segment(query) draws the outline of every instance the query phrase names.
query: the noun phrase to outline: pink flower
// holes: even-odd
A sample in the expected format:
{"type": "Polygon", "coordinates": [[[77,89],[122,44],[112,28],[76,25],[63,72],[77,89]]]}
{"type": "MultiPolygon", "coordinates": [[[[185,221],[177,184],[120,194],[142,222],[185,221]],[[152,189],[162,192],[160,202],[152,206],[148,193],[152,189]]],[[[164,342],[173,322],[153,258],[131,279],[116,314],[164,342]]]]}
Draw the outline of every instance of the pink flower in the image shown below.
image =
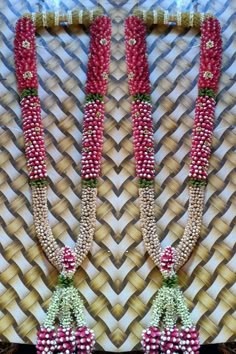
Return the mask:
{"type": "Polygon", "coordinates": [[[37,334],[37,340],[36,344],[37,354],[41,354],[46,352],[48,353],[52,353],[55,351],[56,347],[56,333],[54,329],[45,328],[41,327],[37,334]]]}
{"type": "Polygon", "coordinates": [[[72,272],[72,273],[76,271],[76,259],[75,255],[73,251],[70,247],[64,247],[62,250],[62,260],[63,268],[65,272],[72,272]]]}
{"type": "Polygon", "coordinates": [[[46,159],[46,155],[44,139],[44,133],[42,124],[40,102],[39,98],[36,96],[29,96],[21,99],[21,106],[23,122],[23,128],[25,143],[25,152],[27,161],[27,165],[29,172],[29,176],[30,180],[35,180],[48,177],[47,176],[46,159]]]}
{"type": "Polygon", "coordinates": [[[147,353],[150,354],[158,354],[159,352],[160,341],[161,335],[161,331],[156,327],[152,326],[143,331],[141,343],[145,354],[147,353]]]}
{"type": "Polygon", "coordinates": [[[199,338],[199,334],[196,328],[194,327],[189,327],[191,328],[186,328],[181,330],[180,335],[180,349],[185,353],[190,353],[199,354],[200,345],[199,338]]]}
{"type": "Polygon", "coordinates": [[[201,30],[201,37],[202,35],[200,54],[200,73],[198,83],[198,88],[208,88],[216,90],[218,89],[218,85],[220,73],[222,56],[222,42],[220,34],[221,30],[219,21],[215,18],[208,18],[202,23],[201,30]]]}
{"type": "Polygon", "coordinates": [[[133,102],[132,109],[133,134],[134,150],[136,165],[136,173],[139,178],[153,179],[155,175],[154,161],[154,147],[153,130],[152,115],[151,113],[152,107],[150,103],[144,102],[138,100],[138,101],[133,102]]]}
{"type": "Polygon", "coordinates": [[[20,18],[17,22],[15,30],[16,32],[14,43],[15,61],[18,90],[20,91],[26,88],[38,88],[37,70],[36,59],[36,54],[35,31],[35,27],[32,21],[28,18],[20,18]]]}
{"type": "Polygon", "coordinates": [[[85,105],[84,122],[83,128],[82,149],[81,171],[81,175],[83,179],[93,179],[98,178],[100,174],[102,153],[103,139],[104,117],[105,112],[104,107],[104,103],[98,100],[95,102],[90,102],[85,105]]]}
{"type": "Polygon", "coordinates": [[[160,259],[160,268],[161,272],[165,272],[168,274],[169,272],[171,276],[173,274],[171,274],[174,270],[174,269],[176,258],[176,251],[173,247],[169,246],[162,251],[160,259]]]}
{"type": "Polygon", "coordinates": [[[150,86],[148,64],[146,52],[147,51],[145,38],[146,36],[146,27],[143,21],[137,17],[131,16],[126,19],[125,24],[125,35],[126,53],[126,57],[128,77],[130,94],[134,95],[138,93],[143,93],[150,94],[150,86]]]}
{"type": "Polygon", "coordinates": [[[59,327],[57,330],[56,344],[56,348],[57,352],[62,353],[74,353],[76,348],[76,341],[75,334],[72,328],[67,328],[59,327]]]}
{"type": "Polygon", "coordinates": [[[111,32],[111,19],[105,16],[101,16],[96,19],[93,23],[90,28],[91,41],[90,42],[90,51],[88,64],[86,89],[85,90],[87,94],[92,93],[98,93],[105,96],[107,90],[110,59],[111,32]]]}
{"type": "Polygon", "coordinates": [[[166,328],[162,331],[161,338],[161,344],[160,346],[161,352],[166,353],[168,352],[170,354],[178,352],[179,348],[179,344],[180,340],[179,335],[179,331],[177,327],[172,327],[174,328],[166,328]]]}
{"type": "Polygon", "coordinates": [[[77,349],[79,354],[91,354],[93,350],[95,342],[95,339],[94,332],[87,327],[86,326],[78,328],[75,334],[76,338],[77,349]]]}
{"type": "Polygon", "coordinates": [[[208,175],[208,171],[209,161],[211,154],[211,149],[213,128],[214,118],[215,105],[215,101],[213,98],[205,96],[201,96],[196,100],[195,115],[194,124],[192,136],[192,145],[190,154],[191,158],[189,177],[200,180],[206,180],[208,175]]]}

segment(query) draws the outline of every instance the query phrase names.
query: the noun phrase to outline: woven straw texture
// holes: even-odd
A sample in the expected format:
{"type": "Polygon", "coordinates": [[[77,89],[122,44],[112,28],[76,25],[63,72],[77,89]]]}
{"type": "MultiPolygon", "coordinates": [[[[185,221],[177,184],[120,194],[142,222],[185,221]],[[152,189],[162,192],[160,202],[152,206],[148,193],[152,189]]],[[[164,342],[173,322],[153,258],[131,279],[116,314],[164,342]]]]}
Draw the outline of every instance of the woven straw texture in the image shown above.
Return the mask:
{"type": "MultiPolygon", "coordinates": [[[[139,342],[142,329],[149,325],[151,303],[161,283],[160,274],[145,251],[140,231],[138,193],[134,170],[133,149],[131,134],[130,104],[124,55],[124,20],[138,1],[100,1],[112,18],[113,23],[111,71],[108,96],[106,100],[106,116],[102,171],[98,192],[97,223],[95,238],[90,254],[76,274],[76,285],[85,301],[87,324],[94,329],[97,339],[97,349],[118,352],[141,349],[139,342]]],[[[0,284],[0,334],[2,340],[20,343],[35,343],[36,329],[43,320],[50,297],[57,281],[57,272],[47,261],[35,238],[32,216],[30,189],[28,185],[19,105],[14,72],[13,49],[14,25],[22,13],[38,9],[28,0],[1,0],[0,5],[0,147],[1,151],[0,168],[0,217],[1,221],[0,254],[1,273],[0,284]]],[[[194,321],[201,329],[201,343],[214,343],[236,340],[236,279],[235,210],[236,206],[235,183],[236,179],[234,150],[236,105],[235,92],[235,66],[236,4],[233,0],[223,1],[204,1],[203,11],[211,11],[221,20],[224,50],[222,75],[217,107],[212,156],[201,238],[190,260],[178,274],[194,321]]],[[[51,180],[48,200],[52,230],[59,243],[72,246],[79,229],[81,180],[80,175],[80,161],[84,95],[89,37],[81,26],[70,28],[39,30],[37,38],[38,70],[40,81],[40,91],[48,157],[48,172],[51,180]]],[[[156,181],[156,213],[158,229],[163,245],[176,244],[186,224],[188,200],[186,181],[188,170],[191,135],[194,113],[194,101],[196,97],[199,56],[199,34],[194,30],[159,27],[154,27],[148,37],[150,71],[153,93],[157,172],[156,181]]],[[[69,0],[61,5],[66,9],[72,9],[77,5],[92,7],[98,3],[91,0],[81,2],[69,0]]],[[[173,1],[159,1],[159,5],[171,11],[173,1]]],[[[155,2],[142,0],[140,5],[149,9],[155,2]]]]}

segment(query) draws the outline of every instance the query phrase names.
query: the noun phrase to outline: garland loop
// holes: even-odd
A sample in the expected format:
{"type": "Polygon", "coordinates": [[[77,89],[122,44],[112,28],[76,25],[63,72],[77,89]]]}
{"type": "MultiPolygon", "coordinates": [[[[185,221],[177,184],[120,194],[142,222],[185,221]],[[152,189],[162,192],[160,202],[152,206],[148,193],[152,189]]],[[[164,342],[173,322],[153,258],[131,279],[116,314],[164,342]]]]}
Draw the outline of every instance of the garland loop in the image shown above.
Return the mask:
{"type": "Polygon", "coordinates": [[[74,249],[67,247],[59,248],[48,222],[47,189],[48,180],[46,162],[46,152],[40,102],[38,95],[38,84],[36,58],[35,27],[31,19],[27,17],[20,18],[16,24],[15,49],[15,58],[17,82],[21,103],[25,149],[30,184],[32,191],[33,210],[35,229],[42,247],[48,259],[59,271],[58,286],[53,294],[46,318],[38,333],[37,346],[37,354],[70,353],[75,353],[76,347],[79,354],[90,354],[95,344],[95,339],[93,331],[86,327],[83,311],[83,304],[77,290],[73,285],[73,277],[77,268],[82,262],[90,249],[95,230],[96,216],[96,208],[97,180],[100,175],[103,138],[103,130],[105,110],[103,98],[107,91],[110,56],[111,32],[111,21],[107,16],[97,17],[90,28],[91,38],[86,87],[86,103],[84,107],[84,120],[82,144],[82,167],[81,172],[82,184],[80,232],[74,249]]]}
{"type": "Polygon", "coordinates": [[[198,332],[191,321],[189,312],[184,301],[183,295],[179,287],[176,272],[189,258],[199,237],[200,233],[204,202],[204,193],[208,175],[209,159],[210,159],[216,95],[220,73],[222,45],[220,33],[220,25],[217,19],[208,16],[202,23],[201,28],[200,71],[198,82],[198,97],[196,101],[194,125],[192,136],[192,145],[190,155],[191,159],[189,175],[189,203],[187,224],[183,235],[176,249],[172,247],[162,249],[156,233],[156,226],[154,208],[155,203],[154,188],[155,169],[153,123],[152,118],[151,90],[148,67],[146,41],[146,27],[142,19],[131,15],[126,21],[125,27],[126,58],[128,75],[129,91],[133,98],[132,109],[132,115],[134,150],[136,169],[136,174],[139,179],[139,186],[141,225],[143,237],[147,250],[154,262],[159,268],[163,276],[163,283],[153,303],[153,315],[151,326],[143,332],[142,343],[145,354],[156,354],[160,352],[166,354],[173,354],[180,351],[186,354],[199,354],[199,346],[198,332]]]}

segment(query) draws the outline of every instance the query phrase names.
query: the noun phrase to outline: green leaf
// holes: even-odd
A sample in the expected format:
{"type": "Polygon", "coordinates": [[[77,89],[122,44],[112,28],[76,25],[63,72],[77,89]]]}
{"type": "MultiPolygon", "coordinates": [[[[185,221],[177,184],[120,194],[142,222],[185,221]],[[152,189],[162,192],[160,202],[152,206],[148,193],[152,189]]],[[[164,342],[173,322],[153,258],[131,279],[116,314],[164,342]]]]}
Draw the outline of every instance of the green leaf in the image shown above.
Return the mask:
{"type": "Polygon", "coordinates": [[[25,98],[23,97],[34,96],[38,96],[38,90],[35,88],[26,88],[28,89],[23,89],[20,94],[21,99],[25,98]]]}
{"type": "Polygon", "coordinates": [[[91,94],[87,94],[86,97],[86,103],[93,102],[98,101],[96,100],[103,101],[103,95],[102,95],[98,93],[89,93],[91,94]]]}
{"type": "Polygon", "coordinates": [[[177,275],[173,275],[173,276],[165,278],[163,278],[163,281],[162,286],[170,288],[173,288],[178,287],[178,277],[177,275]]]}
{"type": "Polygon", "coordinates": [[[39,187],[47,185],[49,182],[48,178],[41,178],[43,179],[30,180],[29,182],[30,186],[37,187],[39,187]]]}
{"type": "Polygon", "coordinates": [[[138,184],[140,188],[153,187],[153,182],[154,184],[153,180],[143,179],[139,179],[138,182],[138,184]]]}
{"type": "Polygon", "coordinates": [[[201,88],[203,89],[199,89],[198,94],[198,96],[206,96],[211,97],[215,99],[216,95],[215,91],[213,89],[207,88],[201,88]]]}
{"type": "Polygon", "coordinates": [[[98,184],[98,180],[96,179],[90,179],[86,180],[82,180],[82,186],[85,188],[96,188],[98,184]]]}
{"type": "Polygon", "coordinates": [[[139,100],[139,101],[151,103],[151,96],[148,94],[145,93],[141,94],[137,94],[133,96],[133,101],[135,101],[139,100]]]}
{"type": "Polygon", "coordinates": [[[188,183],[189,185],[198,187],[200,186],[204,186],[208,183],[206,182],[208,181],[204,180],[205,181],[192,178],[189,178],[188,183]]]}
{"type": "Polygon", "coordinates": [[[70,278],[65,276],[61,274],[58,277],[58,287],[63,288],[67,288],[71,286],[73,286],[74,277],[70,278]]]}

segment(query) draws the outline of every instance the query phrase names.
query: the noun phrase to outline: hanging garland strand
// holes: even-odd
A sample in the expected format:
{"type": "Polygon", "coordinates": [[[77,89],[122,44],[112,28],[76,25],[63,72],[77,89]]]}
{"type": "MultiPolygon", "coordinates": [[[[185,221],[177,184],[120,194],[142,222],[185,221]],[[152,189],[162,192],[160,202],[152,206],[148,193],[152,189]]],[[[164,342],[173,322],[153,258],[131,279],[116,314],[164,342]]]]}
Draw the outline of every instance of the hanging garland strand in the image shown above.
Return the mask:
{"type": "Polygon", "coordinates": [[[75,353],[76,347],[80,354],[91,354],[95,341],[93,331],[86,327],[82,301],[77,290],[73,285],[73,276],[77,268],[82,262],[90,249],[95,230],[96,216],[96,210],[97,180],[100,175],[103,139],[103,130],[105,110],[103,98],[107,91],[110,57],[111,33],[111,20],[107,17],[103,16],[97,18],[90,27],[90,35],[91,35],[86,87],[86,103],[84,107],[84,121],[82,143],[82,167],[81,172],[82,184],[80,231],[74,250],[68,247],[59,248],[48,222],[47,189],[48,180],[46,162],[46,151],[40,101],[38,94],[38,85],[36,55],[35,26],[30,18],[20,18],[16,24],[15,49],[15,56],[16,74],[19,94],[20,94],[26,157],[30,184],[32,191],[32,202],[35,228],[38,239],[48,259],[59,271],[58,285],[52,297],[46,318],[38,333],[37,346],[37,354],[67,353],[75,353]]]}
{"type": "Polygon", "coordinates": [[[198,82],[198,97],[196,101],[194,125],[192,135],[192,145],[190,155],[191,159],[189,175],[189,203],[187,224],[183,235],[176,249],[169,246],[162,250],[156,230],[154,207],[155,203],[154,188],[155,169],[153,123],[152,116],[151,89],[148,66],[146,40],[146,27],[142,19],[132,16],[126,20],[125,27],[126,58],[128,75],[129,91],[133,98],[132,109],[132,116],[134,151],[136,170],[139,186],[141,226],[143,237],[147,250],[155,264],[159,267],[163,277],[163,284],[156,297],[153,304],[153,315],[151,326],[143,332],[142,345],[146,354],[156,354],[160,352],[167,354],[173,354],[179,352],[195,354],[199,353],[199,346],[198,332],[192,322],[181,291],[179,287],[176,273],[189,258],[199,237],[203,211],[205,186],[207,182],[208,171],[211,148],[216,95],[220,73],[222,49],[220,24],[217,19],[209,17],[204,20],[201,26],[200,70],[198,82]]]}

